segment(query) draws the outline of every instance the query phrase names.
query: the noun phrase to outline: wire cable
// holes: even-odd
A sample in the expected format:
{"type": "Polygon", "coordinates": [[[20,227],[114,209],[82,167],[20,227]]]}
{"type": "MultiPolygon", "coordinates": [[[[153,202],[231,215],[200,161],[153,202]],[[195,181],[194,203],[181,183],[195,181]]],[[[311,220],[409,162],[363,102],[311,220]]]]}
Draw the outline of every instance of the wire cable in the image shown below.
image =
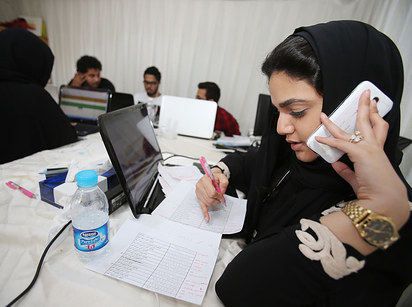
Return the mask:
{"type": "Polygon", "coordinates": [[[49,249],[56,240],[71,223],[71,219],[69,222],[65,224],[62,228],[54,237],[49,243],[46,247],[41,257],[35,274],[32,281],[31,282],[27,288],[8,304],[6,306],[8,307],[13,305],[14,304],[21,298],[32,288],[36,281],[38,277],[43,263],[46,255],[49,249]]]}
{"type": "Polygon", "coordinates": [[[176,157],[181,157],[193,160],[199,160],[199,158],[192,157],[178,154],[168,153],[170,152],[166,152],[164,153],[172,154],[172,155],[162,160],[165,161],[171,158],[176,157]]]}

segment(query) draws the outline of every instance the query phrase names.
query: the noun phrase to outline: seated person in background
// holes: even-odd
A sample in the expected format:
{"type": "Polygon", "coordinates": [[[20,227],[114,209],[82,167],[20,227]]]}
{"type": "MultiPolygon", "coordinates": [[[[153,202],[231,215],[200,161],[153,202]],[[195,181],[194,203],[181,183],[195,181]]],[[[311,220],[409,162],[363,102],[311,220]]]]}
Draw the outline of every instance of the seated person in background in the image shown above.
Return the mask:
{"type": "MultiPolygon", "coordinates": [[[[234,117],[227,111],[221,107],[217,106],[217,110],[214,131],[223,132],[227,136],[240,135],[239,127],[238,123],[234,117]]],[[[210,82],[203,82],[198,84],[198,91],[196,97],[196,99],[215,101],[217,105],[220,97],[220,89],[216,83],[210,82]]]]}
{"type": "Polygon", "coordinates": [[[143,76],[144,78],[143,82],[145,90],[145,92],[136,93],[134,96],[134,103],[136,104],[140,102],[142,103],[146,103],[149,117],[152,121],[152,122],[156,122],[160,113],[161,97],[161,93],[159,92],[159,88],[161,81],[161,74],[159,70],[155,66],[151,66],[146,69],[143,76]]]}
{"type": "Polygon", "coordinates": [[[54,57],[49,47],[39,38],[27,30],[14,28],[10,28],[0,31],[0,86],[1,97],[0,108],[0,129],[2,133],[0,149],[0,163],[4,163],[27,156],[42,150],[54,148],[77,141],[77,135],[66,116],[50,95],[44,88],[50,77],[53,65],[54,57]]]}
{"type": "Polygon", "coordinates": [[[143,82],[145,90],[145,92],[136,93],[134,96],[134,101],[136,105],[138,102],[149,103],[156,101],[160,101],[155,98],[161,97],[161,93],[159,92],[159,88],[161,81],[161,73],[156,67],[152,66],[146,69],[143,76],[144,78],[143,82]]]}
{"type": "MultiPolygon", "coordinates": [[[[272,102],[278,111],[262,139],[261,148],[242,154],[231,154],[222,159],[212,171],[221,191],[225,192],[228,184],[247,193],[248,197],[246,218],[242,233],[248,244],[229,264],[216,284],[216,293],[226,306],[395,306],[404,289],[412,282],[412,221],[410,217],[412,190],[405,180],[399,168],[402,156],[398,147],[400,119],[400,106],[403,88],[403,72],[402,59],[396,46],[388,37],[371,26],[357,21],[336,21],[297,29],[268,55],[261,68],[268,79],[272,102]],[[360,99],[355,134],[347,133],[335,126],[327,117],[358,84],[368,79],[393,100],[393,107],[383,120],[377,112],[377,102],[365,90],[360,99]],[[306,146],[306,139],[322,122],[335,138],[317,138],[319,142],[335,147],[346,153],[339,161],[329,164],[306,146]],[[376,219],[368,222],[366,210],[370,210],[376,219]],[[367,236],[362,238],[362,221],[366,227],[367,236]]],[[[222,195],[217,193],[209,177],[203,176],[197,184],[196,193],[206,219],[210,219],[206,208],[221,203],[222,195]]]]}
{"type": "Polygon", "coordinates": [[[77,71],[73,79],[67,85],[79,87],[90,88],[109,89],[113,92],[115,92],[115,88],[113,84],[107,79],[99,77],[102,70],[102,64],[97,58],[90,56],[85,55],[80,58],[77,62],[77,71]]]}
{"type": "Polygon", "coordinates": [[[158,69],[154,66],[150,66],[144,71],[143,76],[143,83],[145,92],[135,94],[133,97],[134,99],[134,104],[138,104],[140,102],[146,103],[147,111],[150,119],[153,123],[157,123],[159,119],[160,110],[160,106],[162,102],[161,97],[163,95],[159,92],[160,80],[162,79],[162,75],[158,69]]]}

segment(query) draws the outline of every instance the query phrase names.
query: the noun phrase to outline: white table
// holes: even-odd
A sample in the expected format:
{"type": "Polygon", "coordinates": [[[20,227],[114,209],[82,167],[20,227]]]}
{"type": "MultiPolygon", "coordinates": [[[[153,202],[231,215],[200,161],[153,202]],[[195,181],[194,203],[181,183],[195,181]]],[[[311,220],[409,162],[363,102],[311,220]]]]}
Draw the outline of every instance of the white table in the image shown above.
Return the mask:
{"type": "MultiPolygon", "coordinates": [[[[160,131],[156,129],[156,133],[159,144],[163,153],[164,153],[164,157],[168,157],[170,152],[176,154],[178,154],[193,157],[198,159],[202,156],[204,156],[210,164],[214,164],[218,162],[218,161],[226,155],[221,149],[217,149],[212,145],[215,141],[197,138],[180,136],[179,135],[175,138],[169,138],[163,135],[160,131]]],[[[188,159],[175,157],[167,160],[167,162],[174,163],[181,165],[190,165],[196,161],[188,159]]]]}
{"type": "MultiPolygon", "coordinates": [[[[0,165],[0,258],[0,306],[6,305],[26,288],[33,278],[40,257],[43,252],[53,220],[62,211],[38,199],[31,199],[18,191],[14,191],[4,184],[10,180],[39,195],[38,172],[47,168],[68,166],[73,158],[84,164],[108,157],[99,133],[88,136],[76,143],[52,150],[43,151],[22,159],[0,165]]],[[[43,264],[38,280],[34,286],[16,305],[21,306],[192,306],[197,306],[148,291],[85,269],[74,253],[72,229],[70,225],[67,232],[51,247],[43,264]]],[[[213,141],[179,136],[173,140],[159,135],[158,140],[163,151],[197,157],[204,155],[211,164],[217,162],[225,154],[212,146],[213,141]]],[[[214,285],[226,266],[241,249],[242,242],[228,239],[222,239],[218,259],[202,306],[222,306],[214,290],[214,285]]],[[[126,219],[133,218],[129,208],[126,204],[110,216],[110,236],[114,235],[126,219]]],[[[173,158],[167,161],[176,164],[192,164],[193,160],[181,158],[173,158]]]]}

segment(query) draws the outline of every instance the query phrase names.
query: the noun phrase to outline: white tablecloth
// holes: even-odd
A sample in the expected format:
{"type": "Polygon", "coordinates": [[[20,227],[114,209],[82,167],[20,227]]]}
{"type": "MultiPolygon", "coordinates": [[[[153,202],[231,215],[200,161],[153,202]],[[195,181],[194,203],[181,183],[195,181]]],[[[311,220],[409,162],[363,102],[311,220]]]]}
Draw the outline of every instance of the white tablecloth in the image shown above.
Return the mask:
{"type": "MultiPolygon", "coordinates": [[[[45,247],[50,228],[55,217],[62,211],[38,199],[30,199],[21,192],[10,189],[5,183],[10,180],[39,195],[39,171],[48,168],[68,166],[73,158],[85,164],[108,157],[99,134],[93,134],[76,143],[52,150],[43,151],[22,159],[0,165],[0,306],[6,305],[26,288],[33,278],[38,262],[45,247]]],[[[34,286],[16,305],[23,306],[197,306],[182,301],[148,291],[85,269],[74,253],[72,229],[71,225],[63,235],[50,249],[44,262],[38,280],[34,286]]],[[[159,136],[159,143],[163,151],[198,157],[203,155],[211,162],[216,162],[225,154],[213,148],[212,141],[178,136],[176,139],[169,139],[159,136]]],[[[222,239],[218,259],[202,306],[222,306],[214,290],[215,283],[227,265],[241,249],[242,241],[222,239]]],[[[125,220],[132,217],[129,207],[125,205],[110,216],[110,236],[114,235],[125,220]]],[[[193,160],[174,158],[169,161],[176,164],[192,164],[193,160]]]]}

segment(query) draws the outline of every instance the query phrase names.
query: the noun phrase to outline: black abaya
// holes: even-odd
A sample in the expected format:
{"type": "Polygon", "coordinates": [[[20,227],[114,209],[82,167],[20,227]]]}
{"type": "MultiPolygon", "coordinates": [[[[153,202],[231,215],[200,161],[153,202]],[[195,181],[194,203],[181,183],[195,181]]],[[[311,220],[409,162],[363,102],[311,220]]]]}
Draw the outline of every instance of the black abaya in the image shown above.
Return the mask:
{"type": "Polygon", "coordinates": [[[50,77],[53,64],[54,57],[49,47],[37,37],[27,30],[10,28],[0,32],[0,128],[2,135],[0,149],[0,163],[6,163],[32,154],[42,150],[55,148],[78,140],[75,130],[71,125],[69,121],[58,105],[44,88],[50,77]]]}
{"type": "MultiPolygon", "coordinates": [[[[227,156],[222,160],[230,169],[230,185],[247,191],[248,199],[246,221],[242,233],[250,243],[228,266],[216,285],[216,292],[226,306],[394,306],[402,292],[412,281],[412,224],[410,219],[400,231],[401,239],[385,251],[379,250],[365,257],[349,246],[341,244],[340,258],[331,251],[322,255],[323,249],[314,251],[311,258],[302,251],[302,241],[296,233],[303,231],[315,241],[322,241],[317,230],[325,227],[318,222],[323,212],[341,201],[357,198],[349,184],[337,175],[328,163],[319,158],[309,163],[299,162],[283,137],[276,133],[276,116],[262,140],[260,151],[227,156]],[[342,262],[331,264],[332,268],[342,265],[345,269],[353,264],[353,271],[335,275],[317,258],[318,254],[324,260],[342,262]],[[277,181],[289,170],[290,174],[274,189],[272,183],[277,181]],[[314,225],[306,229],[304,225],[314,225]]],[[[323,79],[323,112],[329,115],[359,82],[366,80],[372,81],[394,101],[394,107],[385,119],[390,125],[384,149],[395,170],[402,177],[398,167],[402,155],[397,146],[400,122],[400,104],[403,87],[403,70],[401,57],[396,47],[389,38],[369,25],[354,21],[338,21],[297,29],[293,35],[303,36],[312,47],[318,59],[323,79]]],[[[351,165],[346,155],[340,159],[351,165]]],[[[412,189],[408,186],[409,196],[412,189]]]]}

